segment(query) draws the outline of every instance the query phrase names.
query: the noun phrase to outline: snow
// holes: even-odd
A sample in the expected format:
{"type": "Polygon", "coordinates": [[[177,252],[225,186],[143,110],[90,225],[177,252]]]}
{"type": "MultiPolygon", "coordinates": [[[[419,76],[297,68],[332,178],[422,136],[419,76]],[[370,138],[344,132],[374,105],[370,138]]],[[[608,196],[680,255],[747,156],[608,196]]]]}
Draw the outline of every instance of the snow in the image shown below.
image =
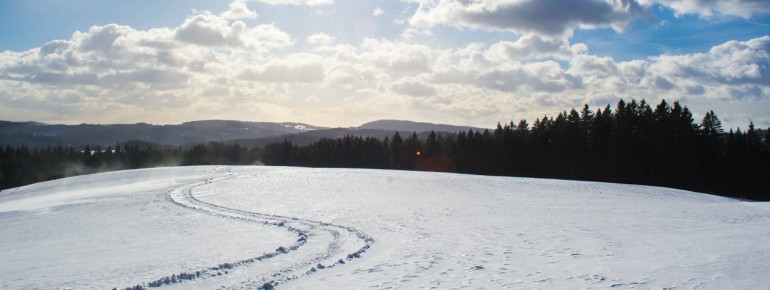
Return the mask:
{"type": "Polygon", "coordinates": [[[653,288],[762,289],[770,285],[770,245],[770,204],[743,201],[666,188],[588,182],[379,170],[319,169],[255,166],[240,167],[206,166],[138,170],[93,174],[0,191],[0,289],[112,288],[145,284],[175,274],[201,272],[201,276],[163,287],[174,288],[257,288],[268,282],[287,289],[348,288],[469,288],[474,289],[531,288],[653,288]]]}

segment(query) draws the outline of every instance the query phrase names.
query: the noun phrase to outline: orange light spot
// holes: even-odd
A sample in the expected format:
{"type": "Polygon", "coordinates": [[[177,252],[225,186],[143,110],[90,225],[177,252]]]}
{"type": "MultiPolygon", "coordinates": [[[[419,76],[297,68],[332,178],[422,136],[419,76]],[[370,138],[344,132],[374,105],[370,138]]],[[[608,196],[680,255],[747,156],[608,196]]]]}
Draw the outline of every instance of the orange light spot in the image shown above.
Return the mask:
{"type": "Polygon", "coordinates": [[[420,150],[419,152],[418,150],[416,153],[417,156],[420,156],[421,154],[420,150]]]}

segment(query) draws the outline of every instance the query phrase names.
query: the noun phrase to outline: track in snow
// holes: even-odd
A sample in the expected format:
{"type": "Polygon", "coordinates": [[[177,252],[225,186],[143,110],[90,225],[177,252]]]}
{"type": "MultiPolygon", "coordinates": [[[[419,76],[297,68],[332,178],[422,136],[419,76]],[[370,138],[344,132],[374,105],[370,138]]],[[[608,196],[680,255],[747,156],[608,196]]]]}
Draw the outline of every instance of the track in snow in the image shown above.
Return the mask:
{"type": "Polygon", "coordinates": [[[319,221],[239,210],[199,200],[195,195],[206,193],[206,188],[239,175],[228,170],[221,177],[209,178],[173,189],[168,194],[170,201],[178,205],[206,214],[232,219],[256,223],[266,226],[277,226],[297,235],[297,240],[290,245],[281,245],[273,252],[190,272],[169,275],[137,286],[150,287],[194,285],[207,287],[244,288],[270,288],[327,269],[342,265],[357,258],[367,251],[374,242],[373,238],[354,228],[319,221]]]}

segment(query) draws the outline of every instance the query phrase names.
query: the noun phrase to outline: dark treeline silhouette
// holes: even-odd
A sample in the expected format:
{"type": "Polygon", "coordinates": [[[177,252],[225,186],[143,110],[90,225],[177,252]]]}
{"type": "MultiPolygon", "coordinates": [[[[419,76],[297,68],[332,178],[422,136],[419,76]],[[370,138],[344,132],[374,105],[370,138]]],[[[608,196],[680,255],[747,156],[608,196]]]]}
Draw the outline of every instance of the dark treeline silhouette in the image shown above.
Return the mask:
{"type": "Polygon", "coordinates": [[[562,112],[555,117],[544,116],[530,125],[526,120],[497,126],[495,130],[471,131],[455,134],[437,134],[433,132],[423,141],[414,133],[404,138],[398,133],[383,140],[350,136],[339,139],[324,139],[307,146],[296,146],[287,141],[267,145],[263,152],[263,161],[269,165],[328,167],[377,168],[454,172],[478,174],[584,180],[663,186],[756,200],[770,200],[770,189],[764,181],[770,179],[770,136],[760,136],[752,123],[745,132],[739,129],[726,133],[714,111],[707,112],[700,123],[696,123],[689,109],[676,102],[672,104],[663,101],[653,108],[643,100],[626,102],[621,99],[614,109],[609,106],[594,112],[586,105],[579,111],[562,112]]]}
{"type": "Polygon", "coordinates": [[[103,148],[91,147],[80,149],[59,146],[40,149],[0,147],[0,188],[14,187],[57,178],[104,171],[178,165],[242,165],[253,164],[260,160],[269,165],[417,170],[600,181],[663,186],[757,200],[770,200],[770,190],[764,181],[770,179],[770,129],[762,137],[752,123],[745,131],[738,129],[725,132],[716,114],[708,111],[699,123],[694,120],[690,111],[676,101],[670,105],[664,101],[653,108],[643,100],[621,101],[613,108],[609,106],[594,112],[586,105],[579,111],[562,112],[555,117],[544,116],[530,125],[526,120],[497,126],[494,130],[475,131],[471,130],[457,134],[437,134],[433,132],[422,140],[414,133],[404,136],[399,133],[383,140],[350,136],[337,139],[322,139],[307,146],[296,146],[287,141],[269,144],[263,150],[215,142],[184,150],[178,147],[141,147],[134,145],[103,148]]]}
{"type": "Polygon", "coordinates": [[[10,146],[0,147],[0,189],[21,186],[37,182],[72,176],[107,171],[167,166],[204,165],[226,164],[233,165],[246,165],[256,163],[259,158],[259,150],[246,148],[236,144],[231,145],[220,142],[197,145],[187,150],[176,147],[141,147],[133,145],[109,147],[105,148],[88,146],[82,149],[60,146],[41,149],[32,149],[24,147],[15,148],[10,146]]]}

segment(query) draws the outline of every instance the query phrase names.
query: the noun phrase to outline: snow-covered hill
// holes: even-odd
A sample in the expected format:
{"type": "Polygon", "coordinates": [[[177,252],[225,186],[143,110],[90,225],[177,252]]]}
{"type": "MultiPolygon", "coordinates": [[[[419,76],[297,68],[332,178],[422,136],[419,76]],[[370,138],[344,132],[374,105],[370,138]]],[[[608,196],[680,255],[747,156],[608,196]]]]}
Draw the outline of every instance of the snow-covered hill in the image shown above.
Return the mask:
{"type": "Polygon", "coordinates": [[[436,288],[545,288],[653,288],[764,289],[770,285],[770,204],[740,201],[666,188],[582,182],[396,171],[270,167],[179,167],[103,173],[52,181],[0,192],[0,289],[104,288],[159,285],[170,288],[257,288],[271,282],[279,288],[411,289],[436,288]]]}

